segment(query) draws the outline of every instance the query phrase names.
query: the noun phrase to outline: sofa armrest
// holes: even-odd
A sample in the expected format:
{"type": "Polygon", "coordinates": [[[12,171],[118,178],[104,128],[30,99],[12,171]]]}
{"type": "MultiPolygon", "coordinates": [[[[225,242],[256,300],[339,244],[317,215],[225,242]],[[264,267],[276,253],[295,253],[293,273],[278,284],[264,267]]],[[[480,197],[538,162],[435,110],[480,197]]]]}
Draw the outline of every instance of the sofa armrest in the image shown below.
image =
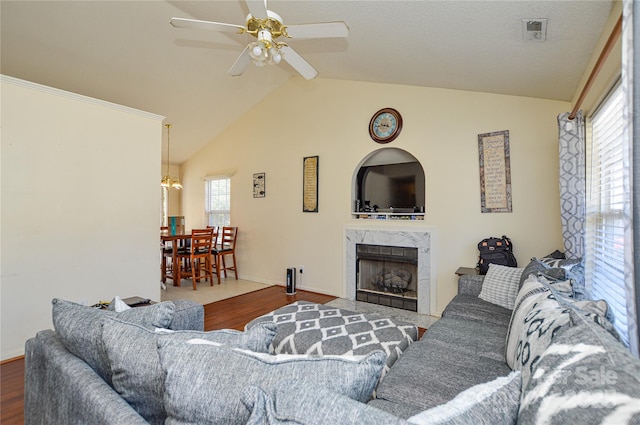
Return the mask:
{"type": "Polygon", "coordinates": [[[173,330],[189,330],[204,331],[204,307],[200,304],[190,300],[183,299],[174,301],[175,306],[175,310],[173,318],[169,328],[173,330]]]}
{"type": "Polygon", "coordinates": [[[25,424],[73,424],[112,425],[120,424],[137,425],[148,424],[124,399],[103,380],[83,361],[69,352],[63,345],[53,330],[43,330],[25,344],[25,381],[24,414],[25,424]]]}
{"type": "Polygon", "coordinates": [[[463,275],[459,277],[458,286],[458,294],[463,294],[477,296],[481,293],[482,286],[485,275],[463,275]]]}

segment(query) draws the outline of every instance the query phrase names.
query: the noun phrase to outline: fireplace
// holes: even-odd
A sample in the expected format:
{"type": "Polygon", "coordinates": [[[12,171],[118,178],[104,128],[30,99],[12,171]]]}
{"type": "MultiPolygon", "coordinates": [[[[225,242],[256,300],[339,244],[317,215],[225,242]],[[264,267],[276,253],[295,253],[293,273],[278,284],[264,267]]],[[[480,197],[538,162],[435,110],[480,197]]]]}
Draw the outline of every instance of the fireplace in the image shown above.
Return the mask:
{"type": "Polygon", "coordinates": [[[417,311],[418,289],[417,265],[418,261],[418,249],[414,247],[402,247],[367,244],[356,244],[356,300],[413,311],[417,311]]]}
{"type": "Polygon", "coordinates": [[[436,231],[434,227],[416,223],[362,222],[346,223],[344,231],[344,298],[361,301],[371,302],[414,311],[427,315],[436,310],[435,271],[432,262],[432,244],[436,231]],[[388,254],[392,254],[380,264],[372,264],[388,254]],[[363,273],[369,273],[368,277],[361,277],[363,273]]]}

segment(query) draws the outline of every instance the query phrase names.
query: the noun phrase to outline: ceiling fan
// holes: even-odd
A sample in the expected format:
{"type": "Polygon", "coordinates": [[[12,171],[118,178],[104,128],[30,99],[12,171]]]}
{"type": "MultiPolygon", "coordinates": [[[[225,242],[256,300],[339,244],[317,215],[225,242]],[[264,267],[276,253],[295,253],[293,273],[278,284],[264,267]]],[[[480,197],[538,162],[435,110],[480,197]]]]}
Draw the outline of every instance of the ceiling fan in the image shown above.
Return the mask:
{"type": "Polygon", "coordinates": [[[267,64],[278,64],[283,60],[290,64],[298,73],[306,79],[313,79],[318,75],[318,71],[305,60],[285,42],[279,41],[279,37],[303,39],[347,37],[349,29],[345,23],[341,21],[293,25],[285,25],[281,17],[273,11],[267,9],[267,0],[245,0],[250,12],[247,16],[245,26],[232,24],[181,18],[171,18],[170,23],[173,27],[211,30],[225,32],[248,33],[257,39],[249,43],[227,73],[233,76],[238,76],[243,74],[250,62],[254,62],[258,67],[267,64]]]}

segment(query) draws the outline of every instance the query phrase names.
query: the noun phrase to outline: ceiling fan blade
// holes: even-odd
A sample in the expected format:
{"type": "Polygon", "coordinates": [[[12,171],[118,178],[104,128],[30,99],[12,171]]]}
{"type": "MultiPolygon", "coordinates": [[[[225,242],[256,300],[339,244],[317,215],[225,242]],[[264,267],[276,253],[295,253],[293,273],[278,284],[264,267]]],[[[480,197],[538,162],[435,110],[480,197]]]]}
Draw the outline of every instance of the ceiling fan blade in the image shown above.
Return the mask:
{"type": "Polygon", "coordinates": [[[263,19],[268,19],[266,0],[246,0],[247,5],[249,9],[250,13],[254,18],[263,19]]]}
{"type": "Polygon", "coordinates": [[[250,63],[251,59],[249,52],[250,46],[248,45],[236,60],[232,67],[228,70],[228,74],[234,76],[238,76],[242,75],[250,63]]]}
{"type": "Polygon", "coordinates": [[[339,21],[335,22],[330,22],[309,24],[287,25],[286,27],[286,31],[289,36],[293,38],[322,38],[343,37],[347,37],[349,30],[348,26],[343,21],[339,21]]]}
{"type": "Polygon", "coordinates": [[[287,45],[285,45],[280,48],[280,50],[283,59],[287,62],[301,75],[306,79],[310,80],[318,76],[318,71],[314,68],[290,47],[287,45]]]}
{"type": "Polygon", "coordinates": [[[198,29],[219,31],[224,32],[233,32],[237,33],[242,32],[247,29],[243,26],[232,24],[221,23],[215,22],[181,18],[172,17],[170,23],[173,27],[180,28],[198,29]]]}

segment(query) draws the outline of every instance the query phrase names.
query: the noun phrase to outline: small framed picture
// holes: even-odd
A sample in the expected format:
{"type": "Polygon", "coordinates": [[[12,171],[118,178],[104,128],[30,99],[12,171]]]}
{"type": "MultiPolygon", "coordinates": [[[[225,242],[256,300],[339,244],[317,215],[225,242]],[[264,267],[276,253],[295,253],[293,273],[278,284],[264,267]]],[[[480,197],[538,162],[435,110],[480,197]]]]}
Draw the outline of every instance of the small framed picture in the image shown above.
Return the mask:
{"type": "Polygon", "coordinates": [[[265,173],[263,172],[261,173],[257,173],[253,174],[253,198],[262,198],[266,196],[265,185],[265,173]]]}

